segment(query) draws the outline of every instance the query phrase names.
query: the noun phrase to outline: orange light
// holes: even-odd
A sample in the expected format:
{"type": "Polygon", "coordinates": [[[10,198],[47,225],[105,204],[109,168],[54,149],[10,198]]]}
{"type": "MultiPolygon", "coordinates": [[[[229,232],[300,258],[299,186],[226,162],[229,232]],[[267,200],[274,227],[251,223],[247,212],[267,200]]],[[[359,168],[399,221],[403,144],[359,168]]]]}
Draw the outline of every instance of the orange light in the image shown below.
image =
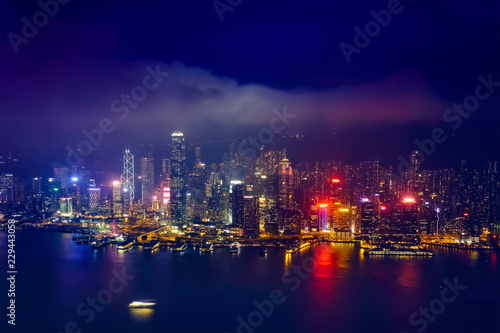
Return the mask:
{"type": "Polygon", "coordinates": [[[468,216],[469,214],[468,213],[464,213],[464,216],[468,216]]]}
{"type": "Polygon", "coordinates": [[[403,202],[406,203],[415,203],[415,199],[414,198],[406,197],[408,198],[403,198],[403,202]]]}
{"type": "Polygon", "coordinates": [[[340,179],[334,178],[336,179],[332,179],[332,183],[339,183],[340,181],[340,179]]]}
{"type": "Polygon", "coordinates": [[[386,206],[380,206],[381,211],[382,210],[386,210],[386,206]]]}

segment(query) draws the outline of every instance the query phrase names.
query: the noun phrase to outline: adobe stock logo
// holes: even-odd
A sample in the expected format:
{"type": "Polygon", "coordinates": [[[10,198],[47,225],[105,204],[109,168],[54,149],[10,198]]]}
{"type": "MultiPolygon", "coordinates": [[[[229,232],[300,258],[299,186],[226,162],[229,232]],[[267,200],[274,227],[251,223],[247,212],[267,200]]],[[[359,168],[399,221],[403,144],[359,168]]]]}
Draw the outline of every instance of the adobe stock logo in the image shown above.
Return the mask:
{"type": "Polygon", "coordinates": [[[45,27],[48,23],[50,18],[54,17],[59,13],[60,5],[64,5],[70,2],[70,0],[48,0],[45,2],[41,0],[37,2],[41,10],[33,14],[31,21],[26,17],[24,16],[20,19],[23,24],[21,28],[21,35],[12,32],[8,33],[7,37],[16,55],[19,51],[19,46],[22,44],[28,44],[29,40],[35,37],[38,33],[40,28],[45,27]]]}

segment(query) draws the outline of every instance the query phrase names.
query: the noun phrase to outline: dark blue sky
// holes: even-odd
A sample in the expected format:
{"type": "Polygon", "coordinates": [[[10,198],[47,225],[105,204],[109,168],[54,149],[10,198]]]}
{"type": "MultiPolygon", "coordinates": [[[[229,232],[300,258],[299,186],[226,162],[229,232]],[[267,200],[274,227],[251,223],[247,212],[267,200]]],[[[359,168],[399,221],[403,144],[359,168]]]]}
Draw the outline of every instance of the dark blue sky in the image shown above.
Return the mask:
{"type": "MultiPolygon", "coordinates": [[[[434,127],[450,128],[450,124],[443,121],[443,115],[448,108],[474,93],[480,75],[500,82],[500,1],[401,1],[402,11],[391,16],[391,22],[347,63],[339,46],[342,41],[354,45],[355,26],[362,28],[373,19],[369,12],[387,9],[387,1],[243,1],[231,11],[225,12],[221,23],[211,1],[74,1],[59,6],[58,13],[15,53],[8,37],[10,32],[21,35],[23,15],[32,21],[33,15],[42,9],[35,1],[1,1],[1,23],[0,93],[1,103],[1,149],[24,151],[36,144],[61,146],[61,155],[66,145],[74,146],[84,138],[81,131],[94,129],[104,117],[112,118],[117,128],[103,139],[107,146],[137,139],[144,142],[164,142],[173,130],[180,129],[191,137],[254,135],[269,123],[273,108],[286,108],[297,116],[286,130],[315,134],[333,131],[397,132],[411,134],[404,140],[410,148],[414,139],[425,139],[434,127]],[[110,107],[113,101],[139,84],[147,73],[146,66],[159,66],[171,75],[123,120],[118,120],[110,107]]],[[[500,91],[498,87],[457,130],[449,132],[461,139],[446,142],[445,149],[469,157],[498,158],[500,91]]],[[[356,147],[366,139],[377,140],[367,135],[352,140],[356,147]]],[[[394,145],[390,154],[408,154],[394,145]]]]}

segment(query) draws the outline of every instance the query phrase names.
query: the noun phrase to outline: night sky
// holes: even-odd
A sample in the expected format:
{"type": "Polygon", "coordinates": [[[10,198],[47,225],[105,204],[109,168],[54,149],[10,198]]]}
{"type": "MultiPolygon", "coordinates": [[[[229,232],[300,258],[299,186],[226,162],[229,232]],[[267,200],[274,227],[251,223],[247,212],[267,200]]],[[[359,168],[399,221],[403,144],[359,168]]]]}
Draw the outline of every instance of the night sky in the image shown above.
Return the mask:
{"type": "Polygon", "coordinates": [[[354,45],[355,27],[364,30],[366,24],[374,19],[369,11],[387,10],[388,1],[257,1],[245,0],[225,13],[221,22],[212,1],[73,1],[59,6],[58,11],[35,36],[20,44],[16,53],[9,39],[9,32],[22,36],[23,16],[32,22],[34,14],[42,9],[36,2],[1,0],[0,4],[1,26],[0,88],[1,108],[0,151],[23,152],[55,145],[59,155],[64,157],[66,144],[75,147],[84,137],[81,131],[95,129],[103,118],[110,118],[116,128],[104,136],[102,145],[124,145],[128,140],[152,143],[168,142],[171,131],[182,130],[188,138],[197,139],[256,135],[262,127],[268,127],[274,108],[297,115],[284,130],[292,132],[299,131],[318,138],[319,146],[328,148],[332,158],[343,159],[345,151],[356,150],[358,159],[371,158],[375,149],[396,163],[398,154],[407,156],[416,139],[427,139],[434,128],[442,128],[451,136],[430,159],[450,161],[454,167],[458,158],[486,161],[499,158],[500,86],[455,130],[451,128],[454,122],[445,122],[442,115],[455,103],[462,103],[467,96],[474,94],[480,75],[500,83],[500,1],[401,1],[398,14],[391,14],[391,21],[347,62],[339,45],[343,42],[354,45]],[[148,66],[170,74],[121,120],[111,106],[113,101],[142,83],[148,66]],[[328,141],[324,135],[335,132],[346,133],[347,140],[328,141]]]}

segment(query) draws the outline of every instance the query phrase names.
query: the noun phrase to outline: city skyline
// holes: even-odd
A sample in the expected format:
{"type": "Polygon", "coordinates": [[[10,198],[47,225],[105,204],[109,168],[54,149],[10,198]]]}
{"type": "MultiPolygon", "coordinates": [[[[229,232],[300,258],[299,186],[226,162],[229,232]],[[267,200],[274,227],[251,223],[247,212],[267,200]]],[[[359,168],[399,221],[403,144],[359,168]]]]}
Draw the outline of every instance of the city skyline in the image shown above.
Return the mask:
{"type": "Polygon", "coordinates": [[[1,332],[129,333],[150,332],[193,333],[325,332],[340,333],[486,333],[500,332],[500,13],[499,0],[424,1],[404,0],[1,0],[0,5],[0,202],[1,332]]]}

